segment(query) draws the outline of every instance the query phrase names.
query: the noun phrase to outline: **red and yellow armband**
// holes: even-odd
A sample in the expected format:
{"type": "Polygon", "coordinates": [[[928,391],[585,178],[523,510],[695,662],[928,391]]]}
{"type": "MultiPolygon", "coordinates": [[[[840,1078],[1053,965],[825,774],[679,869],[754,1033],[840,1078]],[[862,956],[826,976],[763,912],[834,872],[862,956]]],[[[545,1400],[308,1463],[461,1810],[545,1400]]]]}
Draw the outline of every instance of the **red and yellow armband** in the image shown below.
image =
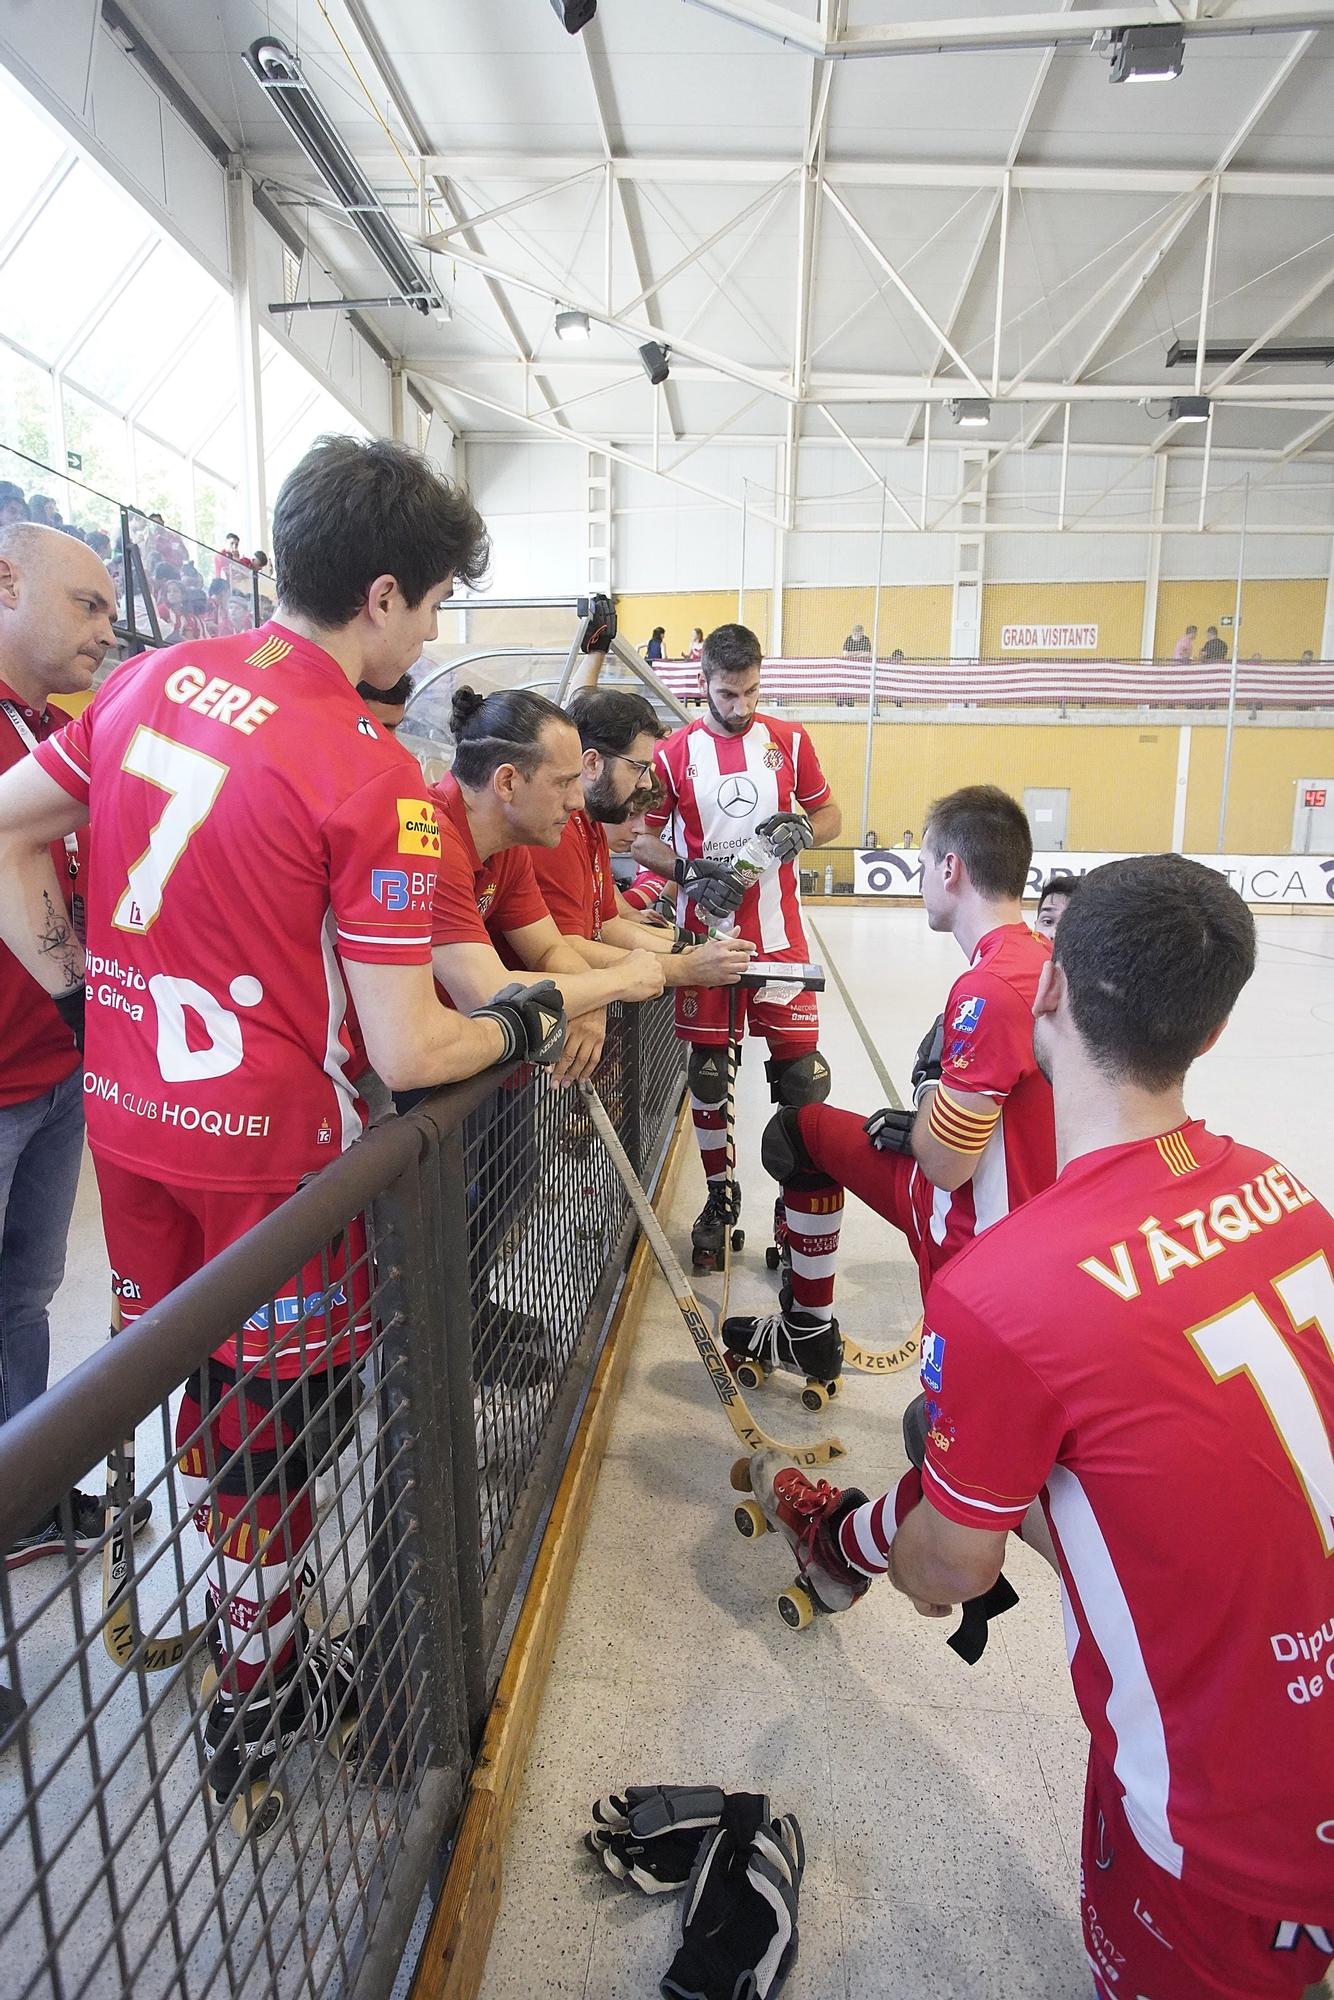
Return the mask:
{"type": "Polygon", "coordinates": [[[928,1129],[937,1142],[949,1149],[967,1155],[978,1155],[983,1151],[1000,1117],[1000,1105],[981,1111],[962,1103],[942,1084],[938,1084],[933,1092],[928,1119],[928,1129]]]}

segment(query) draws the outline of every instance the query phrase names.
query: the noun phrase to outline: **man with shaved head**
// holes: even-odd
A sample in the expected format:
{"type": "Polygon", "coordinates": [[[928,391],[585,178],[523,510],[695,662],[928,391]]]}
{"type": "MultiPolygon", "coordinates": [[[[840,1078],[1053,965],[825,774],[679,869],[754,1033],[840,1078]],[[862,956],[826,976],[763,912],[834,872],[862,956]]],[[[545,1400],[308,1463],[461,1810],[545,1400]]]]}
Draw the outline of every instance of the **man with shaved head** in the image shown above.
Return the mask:
{"type": "MultiPolygon", "coordinates": [[[[67,963],[66,990],[55,998],[0,944],[0,1422],[5,1422],[46,1390],[49,1359],[48,1306],[63,1276],[68,1228],[79,1176],[83,1141],[81,1038],[84,988],[78,933],[82,904],[79,836],[71,834],[51,847],[64,900],[59,906],[48,893],[42,928],[55,964],[67,963]]],[[[49,698],[86,694],[114,639],[115,590],[105,565],[88,546],[50,527],[20,521],[0,530],[0,771],[13,767],[69,718],[48,708],[49,698]]],[[[55,1514],[36,1524],[5,1557],[11,1568],[66,1547],[61,1525],[55,1514]]],[[[75,1544],[86,1545],[102,1530],[102,1500],[74,1490],[68,1501],[75,1544]]]]}

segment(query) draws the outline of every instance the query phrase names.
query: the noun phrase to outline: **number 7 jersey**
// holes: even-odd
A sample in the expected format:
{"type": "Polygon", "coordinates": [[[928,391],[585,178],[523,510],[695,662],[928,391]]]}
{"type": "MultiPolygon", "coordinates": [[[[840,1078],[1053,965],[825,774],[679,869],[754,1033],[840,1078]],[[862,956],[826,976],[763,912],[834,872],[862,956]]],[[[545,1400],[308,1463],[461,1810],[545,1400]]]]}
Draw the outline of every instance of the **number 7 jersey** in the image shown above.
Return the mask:
{"type": "Polygon", "coordinates": [[[357,1069],[341,963],[429,965],[431,904],[440,839],[417,765],[369,716],[336,660],[278,623],[252,633],[170,647],[119,669],[80,717],[34,752],[46,772],[88,808],[97,843],[88,896],[85,1096],[90,1144],[97,1153],[150,1178],[194,1187],[289,1189],[361,1134],[365,1111],[347,1071],[357,1069]]]}

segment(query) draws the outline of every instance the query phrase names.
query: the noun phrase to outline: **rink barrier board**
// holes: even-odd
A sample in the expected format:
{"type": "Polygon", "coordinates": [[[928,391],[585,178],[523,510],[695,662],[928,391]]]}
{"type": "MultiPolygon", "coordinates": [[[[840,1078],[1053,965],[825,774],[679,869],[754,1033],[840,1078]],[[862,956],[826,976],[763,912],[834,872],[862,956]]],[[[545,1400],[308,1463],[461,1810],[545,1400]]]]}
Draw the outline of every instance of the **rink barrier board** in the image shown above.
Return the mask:
{"type": "MultiPolygon", "coordinates": [[[[470,2000],[480,1989],[503,1890],[505,1847],[613,1422],[634,1348],[645,1298],[656,1264],[643,1236],[636,1245],[623,1292],[596,1368],[483,1733],[446,1878],[417,1966],[409,2000],[470,2000]]],[[[677,1172],[691,1135],[684,1104],[653,1202],[661,1212],[669,1207],[677,1172]]]]}

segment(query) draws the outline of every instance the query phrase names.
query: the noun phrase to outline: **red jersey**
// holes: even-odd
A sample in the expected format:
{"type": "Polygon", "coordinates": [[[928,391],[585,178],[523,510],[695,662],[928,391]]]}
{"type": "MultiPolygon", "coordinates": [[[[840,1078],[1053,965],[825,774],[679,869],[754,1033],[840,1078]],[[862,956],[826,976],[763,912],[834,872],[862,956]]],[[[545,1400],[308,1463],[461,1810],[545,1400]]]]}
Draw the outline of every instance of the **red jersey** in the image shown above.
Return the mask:
{"type": "MultiPolygon", "coordinates": [[[[662,804],[645,817],[680,857],[732,860],[757,826],[775,813],[819,809],[832,795],[808,735],[797,725],[757,713],[741,736],[718,736],[702,718],[678,729],[656,747],[656,769],[665,794],[662,804]]],[[[792,860],[767,870],[748,891],[737,914],[735,930],[769,956],[808,957],[808,950],[801,921],[797,864],[792,860]]],[[[678,922],[690,922],[683,890],[678,898],[678,922]]],[[[694,916],[695,928],[707,929],[715,920],[694,916]]]]}
{"type": "Polygon", "coordinates": [[[45,771],[88,808],[98,830],[87,912],[88,989],[85,1089],[90,1143],[98,1153],[146,1177],[191,1187],[287,1189],[360,1136],[366,1112],[346,1073],[352,1050],[341,961],[410,965],[430,962],[429,914],[439,836],[414,760],[369,718],[345,675],[329,654],[275,622],[255,632],[164,649],[114,674],[83,714],[34,753],[45,771]]]}
{"type": "MultiPolygon", "coordinates": [[[[507,948],[505,934],[544,919],[549,914],[533,873],[532,849],[521,846],[499,850],[483,861],[476,851],[460,787],[451,773],[428,793],[438,815],[441,850],[431,917],[431,944],[490,943],[503,954],[507,948]]],[[[446,1004],[454,1004],[447,990],[437,982],[437,991],[446,1004]]]]}
{"type": "Polygon", "coordinates": [[[1053,1093],[1034,1059],[1032,1009],[1041,972],[1050,957],[1050,948],[1023,923],[998,927],[980,940],[967,970],[953,983],[945,1011],[941,1083],[959,1092],[987,1097],[1003,1108],[970,1179],[953,1192],[936,1187],[917,1169],[912,1186],[913,1208],[933,1273],[973,1238],[1054,1181],[1056,1170],[1053,1093]]]}
{"type": "MultiPolygon", "coordinates": [[[[75,1070],[79,1059],[70,1028],[61,1019],[48,995],[6,947],[0,944],[0,1108],[28,1101],[52,1090],[75,1070]]],[[[68,718],[56,710],[35,711],[4,683],[0,681],[0,772],[14,767],[38,744],[64,725],[68,718]]],[[[78,837],[71,836],[72,846],[54,842],[49,850],[67,905],[70,910],[81,860],[78,837]]]]}
{"type": "Polygon", "coordinates": [[[601,938],[603,924],[616,916],[617,908],[606,829],[582,810],[572,813],[556,848],[535,847],[528,850],[539,892],[560,933],[595,941],[601,938]]]}
{"type": "Polygon", "coordinates": [[[1100,1149],[1069,1164],[1055,1184],[958,1256],[934,1282],[926,1299],[922,1365],[931,1429],[923,1478],[927,1499],[950,1520],[991,1531],[1015,1529],[1039,1492],[1059,1555],[1074,1689],[1096,1747],[1124,1792],[1126,1818],[1152,1861],[1235,1908],[1280,1919],[1328,1923],[1334,1894],[1334,1456],[1334,1219],[1284,1167],[1193,1122],[1159,1138],[1100,1149]]]}

